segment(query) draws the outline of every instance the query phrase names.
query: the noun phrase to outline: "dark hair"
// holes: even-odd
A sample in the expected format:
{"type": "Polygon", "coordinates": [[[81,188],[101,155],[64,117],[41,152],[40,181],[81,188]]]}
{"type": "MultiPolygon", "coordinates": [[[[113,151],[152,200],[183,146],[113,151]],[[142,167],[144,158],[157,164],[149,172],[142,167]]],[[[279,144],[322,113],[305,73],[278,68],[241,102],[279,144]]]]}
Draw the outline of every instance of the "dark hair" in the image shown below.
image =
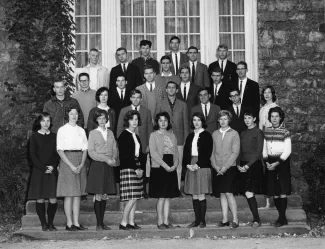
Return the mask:
{"type": "Polygon", "coordinates": [[[140,43],[140,48],[143,46],[147,46],[148,45],[150,49],[152,45],[152,42],[148,40],[141,40],[140,43]]]}
{"type": "Polygon", "coordinates": [[[124,47],[119,47],[116,51],[116,55],[118,51],[125,51],[125,53],[127,53],[127,49],[124,47]]]}
{"type": "Polygon", "coordinates": [[[141,126],[141,122],[140,113],[137,111],[133,110],[129,110],[125,115],[123,121],[123,126],[124,128],[128,128],[129,126],[129,120],[132,120],[134,115],[136,115],[138,118],[138,126],[141,126]]]}
{"type": "Polygon", "coordinates": [[[261,92],[261,101],[262,105],[265,105],[266,103],[266,101],[264,97],[264,92],[268,89],[270,89],[272,94],[272,101],[275,102],[277,98],[276,96],[274,87],[270,85],[268,85],[264,87],[263,88],[261,92]]]}
{"type": "Polygon", "coordinates": [[[218,121],[222,116],[227,116],[229,120],[229,125],[232,121],[232,115],[230,111],[226,110],[223,110],[219,111],[219,112],[217,116],[218,121]]]}
{"type": "Polygon", "coordinates": [[[244,61],[239,61],[237,64],[237,66],[241,65],[245,66],[245,69],[247,69],[247,63],[244,61]]]}
{"type": "Polygon", "coordinates": [[[223,48],[227,50],[228,52],[228,46],[225,44],[220,44],[217,49],[218,50],[221,48],[223,48]]]}
{"type": "Polygon", "coordinates": [[[240,93],[240,92],[238,88],[237,87],[233,87],[231,88],[230,88],[229,92],[229,96],[230,98],[230,93],[236,91],[237,91],[239,95],[240,93]]]}
{"type": "Polygon", "coordinates": [[[159,130],[159,127],[158,122],[160,118],[161,117],[165,117],[168,121],[167,131],[168,129],[169,131],[172,127],[170,120],[170,114],[169,116],[168,112],[158,112],[160,113],[156,114],[155,119],[154,130],[159,130]]]}
{"type": "Polygon", "coordinates": [[[257,118],[258,114],[256,113],[257,112],[252,109],[253,108],[246,107],[245,107],[243,111],[244,111],[244,116],[250,116],[254,118],[257,118]]]}
{"type": "Polygon", "coordinates": [[[142,92],[140,90],[136,89],[135,89],[133,90],[132,90],[130,95],[131,97],[136,94],[140,94],[141,99],[142,97],[142,92]]]}
{"type": "Polygon", "coordinates": [[[171,56],[165,55],[161,57],[160,62],[161,64],[163,60],[168,59],[170,63],[172,62],[171,58],[169,57],[171,56]]]}
{"type": "Polygon", "coordinates": [[[81,117],[80,112],[81,112],[80,108],[76,105],[67,105],[69,106],[65,107],[65,113],[64,118],[68,123],[69,119],[69,114],[71,110],[75,109],[77,111],[78,115],[78,121],[79,121],[81,117]]]}
{"type": "Polygon", "coordinates": [[[106,87],[101,87],[96,91],[95,98],[97,102],[100,102],[99,96],[105,91],[107,91],[107,93],[109,93],[109,89],[106,87]]]}
{"type": "Polygon", "coordinates": [[[118,77],[124,77],[125,81],[126,80],[126,76],[123,74],[119,74],[116,76],[116,80],[114,81],[116,81],[118,77]]]}
{"type": "Polygon", "coordinates": [[[93,51],[99,53],[99,50],[95,48],[91,48],[93,49],[90,49],[89,53],[93,51]]]}
{"type": "Polygon", "coordinates": [[[65,85],[63,86],[66,86],[66,82],[65,77],[64,77],[59,76],[55,78],[53,82],[52,87],[54,87],[54,84],[60,82],[61,82],[65,85]]]}
{"type": "Polygon", "coordinates": [[[52,118],[49,113],[45,112],[43,112],[39,114],[34,121],[32,129],[33,131],[37,131],[41,129],[41,124],[40,124],[42,120],[46,117],[49,117],[50,119],[50,126],[49,128],[53,127],[52,126],[52,118]]]}
{"type": "Polygon", "coordinates": [[[195,128],[193,124],[193,121],[194,117],[198,117],[201,120],[202,124],[202,128],[205,129],[207,128],[206,120],[203,114],[199,112],[195,112],[195,114],[194,112],[191,118],[191,121],[190,128],[194,130],[195,128]]]}
{"type": "Polygon", "coordinates": [[[284,112],[280,107],[276,106],[277,107],[270,108],[270,109],[268,113],[268,119],[271,123],[271,114],[275,112],[279,114],[280,118],[280,126],[283,122],[285,117],[285,113],[284,112]]]}
{"type": "Polygon", "coordinates": [[[221,73],[219,74],[223,75],[223,72],[221,68],[220,67],[216,67],[212,69],[211,72],[211,76],[213,72],[216,73],[221,73]]]}
{"type": "Polygon", "coordinates": [[[187,53],[188,53],[190,49],[196,49],[197,53],[198,52],[198,48],[194,46],[190,46],[187,51],[187,53]]]}
{"type": "Polygon", "coordinates": [[[182,66],[179,68],[179,72],[180,74],[182,70],[187,69],[190,74],[190,71],[191,73],[190,68],[189,66],[182,66]]]}
{"type": "Polygon", "coordinates": [[[176,87],[176,89],[179,89],[179,86],[176,82],[172,81],[168,81],[166,85],[166,89],[167,89],[169,84],[174,84],[176,87]]]}
{"type": "Polygon", "coordinates": [[[208,94],[211,94],[211,90],[209,88],[205,87],[201,88],[200,88],[198,92],[199,95],[202,91],[207,91],[208,94]]]}
{"type": "Polygon", "coordinates": [[[101,109],[97,109],[94,114],[93,119],[93,120],[98,126],[98,120],[97,122],[98,117],[102,116],[103,115],[104,115],[106,119],[106,123],[109,119],[108,112],[105,110],[101,109]]]}
{"type": "Polygon", "coordinates": [[[154,73],[155,72],[156,72],[152,65],[147,64],[147,65],[144,66],[143,71],[144,72],[146,71],[144,70],[151,69],[152,69],[154,73]]]}
{"type": "Polygon", "coordinates": [[[89,74],[84,72],[83,72],[79,74],[78,77],[78,78],[80,82],[80,78],[84,76],[86,76],[88,79],[89,81],[89,74]]]}
{"type": "Polygon", "coordinates": [[[171,37],[169,42],[171,43],[171,41],[176,39],[177,41],[178,39],[179,44],[181,42],[179,37],[175,36],[173,36],[171,37]]]}

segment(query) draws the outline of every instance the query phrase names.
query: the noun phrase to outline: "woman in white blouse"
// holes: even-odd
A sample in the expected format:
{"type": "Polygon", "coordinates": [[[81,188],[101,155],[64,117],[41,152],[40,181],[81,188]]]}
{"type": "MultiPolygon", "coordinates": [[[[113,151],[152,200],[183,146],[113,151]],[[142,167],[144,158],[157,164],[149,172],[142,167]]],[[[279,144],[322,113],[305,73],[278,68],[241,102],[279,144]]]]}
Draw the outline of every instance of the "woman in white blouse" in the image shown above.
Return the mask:
{"type": "Polygon", "coordinates": [[[274,87],[270,85],[268,85],[262,89],[261,96],[261,102],[262,106],[259,113],[259,128],[263,131],[264,131],[266,127],[272,127],[272,125],[268,118],[268,113],[271,107],[272,108],[278,106],[275,102],[277,98],[276,96],[274,87]]]}
{"type": "Polygon", "coordinates": [[[85,189],[87,180],[85,164],[88,146],[86,134],[83,128],[79,127],[76,123],[80,112],[79,108],[75,106],[68,106],[65,111],[65,119],[69,121],[57,131],[57,150],[60,157],[59,171],[57,189],[57,197],[64,197],[64,209],[67,220],[66,229],[67,231],[85,230],[86,228],[82,226],[79,222],[80,200],[82,195],[86,195],[85,189]]]}

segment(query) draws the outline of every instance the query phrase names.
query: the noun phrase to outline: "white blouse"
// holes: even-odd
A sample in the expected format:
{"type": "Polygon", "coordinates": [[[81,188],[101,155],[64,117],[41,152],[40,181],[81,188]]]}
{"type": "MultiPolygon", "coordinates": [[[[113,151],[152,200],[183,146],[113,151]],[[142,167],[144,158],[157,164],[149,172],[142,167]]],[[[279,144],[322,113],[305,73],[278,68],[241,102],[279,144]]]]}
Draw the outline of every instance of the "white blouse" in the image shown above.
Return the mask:
{"type": "Polygon", "coordinates": [[[88,144],[86,134],[84,129],[77,125],[73,126],[68,123],[63,126],[59,128],[57,135],[57,150],[87,150],[88,148],[88,144]]]}
{"type": "Polygon", "coordinates": [[[138,157],[139,157],[140,148],[140,144],[137,139],[136,134],[137,133],[130,131],[132,130],[126,129],[127,131],[131,133],[135,144],[135,156],[138,157]]]}
{"type": "Polygon", "coordinates": [[[98,130],[102,135],[105,141],[107,141],[107,132],[108,134],[107,129],[103,130],[103,129],[99,127],[95,130],[98,130]]]}
{"type": "Polygon", "coordinates": [[[191,155],[194,156],[198,156],[198,149],[197,144],[200,133],[204,131],[204,129],[203,128],[199,129],[196,133],[194,130],[194,137],[192,142],[192,146],[191,155]]]}

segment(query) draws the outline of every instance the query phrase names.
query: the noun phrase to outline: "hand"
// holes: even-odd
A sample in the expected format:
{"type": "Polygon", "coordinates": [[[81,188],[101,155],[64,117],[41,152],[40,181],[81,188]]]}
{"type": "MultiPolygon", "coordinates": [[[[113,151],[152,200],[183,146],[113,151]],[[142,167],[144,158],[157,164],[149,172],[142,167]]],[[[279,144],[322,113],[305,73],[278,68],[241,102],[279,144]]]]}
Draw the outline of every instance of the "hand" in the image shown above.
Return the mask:
{"type": "Polygon", "coordinates": [[[149,153],[150,149],[149,150],[149,146],[147,146],[146,151],[146,153],[149,153]]]}
{"type": "Polygon", "coordinates": [[[46,165],[47,169],[45,173],[47,174],[51,174],[54,168],[52,167],[54,166],[47,166],[46,165]]]}
{"type": "Polygon", "coordinates": [[[268,164],[267,167],[268,170],[272,171],[276,168],[277,164],[278,163],[271,163],[273,164],[266,163],[268,164]]]}
{"type": "Polygon", "coordinates": [[[136,175],[138,178],[141,178],[143,174],[143,170],[141,169],[137,169],[136,171],[135,169],[136,175]]]}
{"type": "Polygon", "coordinates": [[[116,162],[115,160],[116,159],[108,158],[106,162],[108,165],[113,166],[114,166],[116,162]]]}
{"type": "Polygon", "coordinates": [[[217,175],[224,175],[224,174],[227,170],[227,168],[225,167],[223,167],[219,170],[217,175]]]}
{"type": "Polygon", "coordinates": [[[78,174],[80,173],[80,171],[78,167],[74,166],[70,167],[73,173],[78,174]]]}
{"type": "Polygon", "coordinates": [[[190,171],[194,172],[195,171],[193,167],[193,165],[187,165],[187,167],[190,171]]]}
{"type": "Polygon", "coordinates": [[[177,165],[175,165],[171,167],[171,171],[169,172],[172,172],[176,170],[177,169],[177,165]]]}
{"type": "Polygon", "coordinates": [[[194,171],[196,171],[201,168],[196,164],[194,164],[193,166],[192,164],[194,171]]]}
{"type": "Polygon", "coordinates": [[[163,168],[168,172],[172,172],[172,167],[167,166],[165,167],[163,168]]]}
{"type": "Polygon", "coordinates": [[[245,166],[240,167],[242,166],[237,166],[238,170],[242,173],[247,172],[247,165],[243,165],[245,166]]]}

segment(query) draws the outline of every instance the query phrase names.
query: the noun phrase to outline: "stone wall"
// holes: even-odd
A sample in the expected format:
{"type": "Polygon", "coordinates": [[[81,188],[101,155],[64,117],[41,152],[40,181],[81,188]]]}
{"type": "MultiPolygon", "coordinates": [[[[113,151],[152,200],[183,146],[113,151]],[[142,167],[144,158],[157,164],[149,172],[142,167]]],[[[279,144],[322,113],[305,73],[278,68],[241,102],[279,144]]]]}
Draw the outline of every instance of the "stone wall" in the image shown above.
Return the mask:
{"type": "Polygon", "coordinates": [[[310,155],[318,142],[322,139],[325,129],[325,37],[324,28],[325,14],[324,10],[325,0],[258,0],[259,62],[259,83],[261,87],[270,84],[275,87],[278,99],[278,103],[284,110],[286,114],[286,127],[291,131],[293,144],[292,163],[291,167],[292,171],[293,191],[301,195],[306,200],[308,188],[303,179],[302,172],[300,168],[301,163],[310,155]]]}

